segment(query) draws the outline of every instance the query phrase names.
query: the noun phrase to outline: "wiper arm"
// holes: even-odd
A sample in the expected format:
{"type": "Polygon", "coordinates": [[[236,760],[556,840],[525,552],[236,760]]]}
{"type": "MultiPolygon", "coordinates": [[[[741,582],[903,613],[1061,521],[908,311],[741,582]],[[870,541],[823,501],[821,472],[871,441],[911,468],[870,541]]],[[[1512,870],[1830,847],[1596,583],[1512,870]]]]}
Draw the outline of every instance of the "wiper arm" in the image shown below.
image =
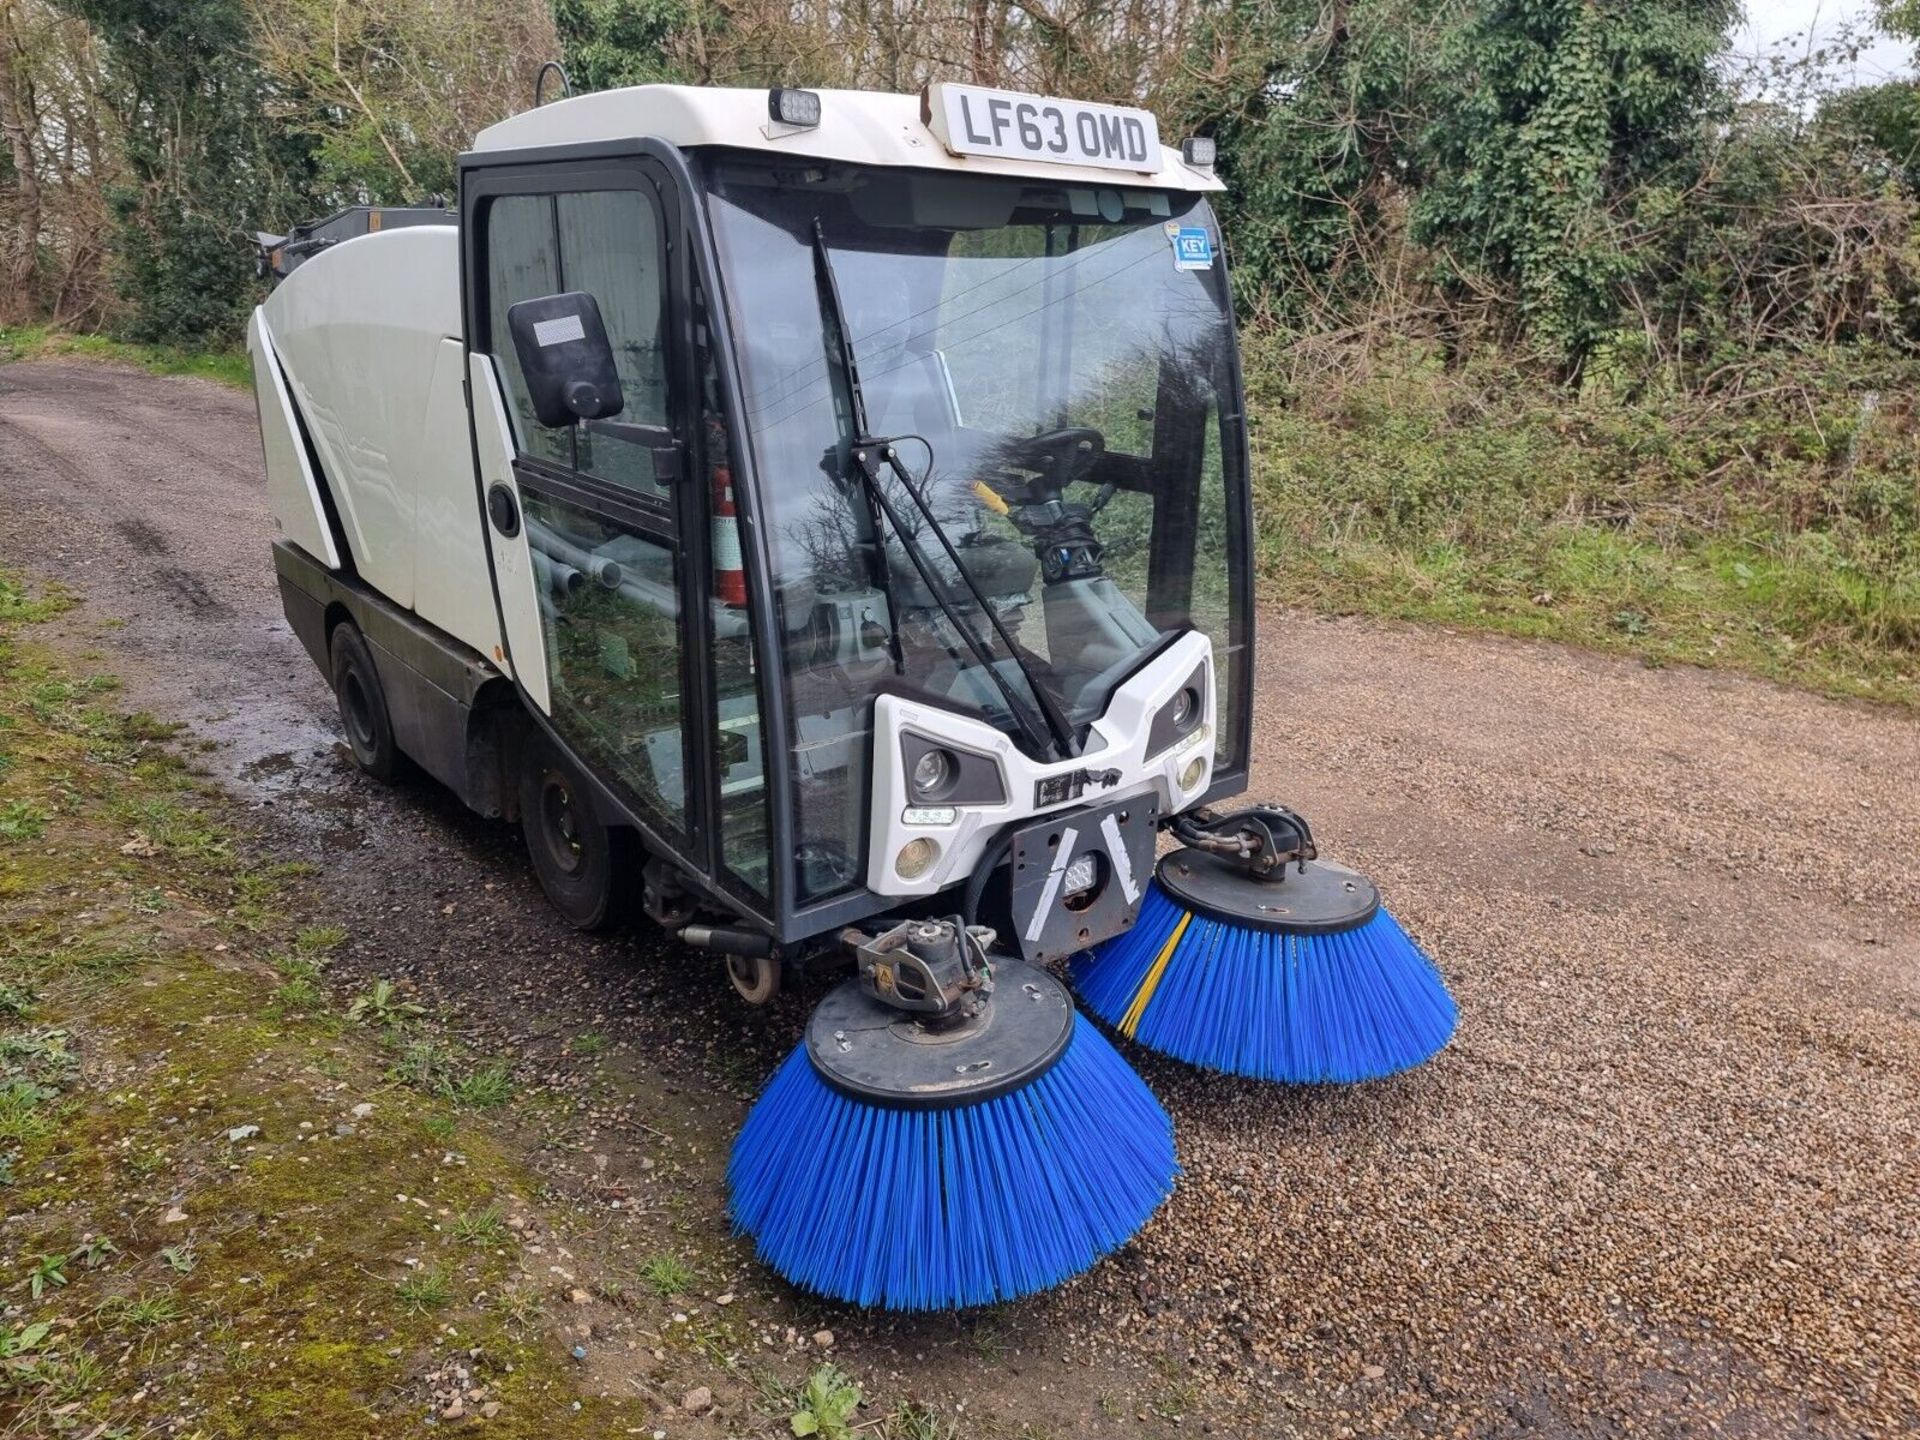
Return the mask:
{"type": "MultiPolygon", "coordinates": [[[[836,281],[818,217],[813,221],[817,298],[834,331],[834,342],[856,436],[864,435],[866,428],[864,400],[838,294],[836,281]]],[[[884,548],[883,512],[871,485],[865,487],[870,528],[873,538],[868,577],[885,599],[889,616],[888,651],[896,674],[904,674],[905,667],[900,637],[900,610],[884,548]]],[[[846,458],[839,455],[837,442],[827,453],[843,482],[849,480],[846,458]]]]}
{"type": "Polygon", "coordinates": [[[855,436],[849,458],[863,485],[873,517],[876,541],[882,546],[878,564],[893,623],[893,653],[899,669],[898,614],[887,569],[879,518],[884,516],[933,599],[997,687],[1031,744],[1065,758],[1074,754],[1073,731],[1019,657],[1010,635],[898,458],[892,443],[871,436],[850,335],[822,225],[816,216],[813,228],[813,244],[820,301],[836,331],[840,364],[852,414],[855,436]],[[882,463],[891,468],[943,546],[949,560],[1018,669],[1045,722],[1044,730],[996,664],[992,653],[947,597],[945,584],[938,578],[913,533],[905,526],[880,481],[882,463]]]}
{"type": "MultiPolygon", "coordinates": [[[[877,470],[882,462],[889,466],[942,546],[949,561],[1027,683],[1029,693],[1045,719],[1057,754],[1064,759],[1078,753],[1072,727],[1043,685],[1037,684],[1003,623],[907,471],[890,440],[870,438],[856,444],[853,457],[867,479],[870,493],[877,497],[936,599],[941,598],[917,552],[918,547],[901,525],[879,483],[877,470]]],[[[1015,694],[992,664],[970,628],[943,599],[942,610],[968,637],[977,656],[981,655],[1010,705],[1015,704],[1015,694]]],[[[1028,728],[1031,738],[1043,742],[1048,738],[1028,728]]]]}

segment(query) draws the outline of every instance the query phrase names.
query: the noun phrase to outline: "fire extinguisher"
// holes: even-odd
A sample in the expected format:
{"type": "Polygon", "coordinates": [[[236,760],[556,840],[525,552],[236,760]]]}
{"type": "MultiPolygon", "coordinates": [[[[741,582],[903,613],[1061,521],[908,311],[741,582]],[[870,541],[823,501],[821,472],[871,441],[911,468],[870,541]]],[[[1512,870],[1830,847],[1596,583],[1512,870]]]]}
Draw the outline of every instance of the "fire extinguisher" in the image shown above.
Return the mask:
{"type": "Polygon", "coordinates": [[[714,578],[714,596],[726,606],[741,607],[747,605],[747,591],[730,466],[716,463],[711,469],[712,507],[710,530],[710,547],[714,578]]]}

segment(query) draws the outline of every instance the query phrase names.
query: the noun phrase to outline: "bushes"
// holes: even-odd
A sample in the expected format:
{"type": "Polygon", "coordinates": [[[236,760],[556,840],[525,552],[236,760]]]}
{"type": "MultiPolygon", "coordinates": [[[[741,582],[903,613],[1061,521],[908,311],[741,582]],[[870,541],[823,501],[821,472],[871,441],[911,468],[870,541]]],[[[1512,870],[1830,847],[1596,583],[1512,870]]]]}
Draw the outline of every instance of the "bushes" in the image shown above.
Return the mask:
{"type": "Polygon", "coordinates": [[[135,193],[123,192],[115,197],[114,210],[118,238],[115,280],[125,306],[119,332],[128,340],[145,344],[232,343],[255,296],[249,257],[233,232],[203,214],[197,214],[173,196],[143,203],[135,193]]]}
{"type": "Polygon", "coordinates": [[[123,307],[122,334],[138,342],[174,344],[232,340],[253,296],[249,233],[300,193],[310,168],[303,139],[269,119],[270,88],[252,50],[252,28],[244,0],[55,0],[59,7],[90,27],[103,57],[85,100],[95,111],[110,115],[119,134],[118,175],[105,189],[113,218],[112,270],[123,307]]]}

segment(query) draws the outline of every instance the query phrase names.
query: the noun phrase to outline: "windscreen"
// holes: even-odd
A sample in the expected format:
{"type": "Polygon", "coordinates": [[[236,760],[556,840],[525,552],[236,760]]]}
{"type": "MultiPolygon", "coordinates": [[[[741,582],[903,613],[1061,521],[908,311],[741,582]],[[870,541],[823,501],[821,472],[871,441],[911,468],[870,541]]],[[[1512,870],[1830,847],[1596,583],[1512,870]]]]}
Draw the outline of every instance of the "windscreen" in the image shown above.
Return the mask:
{"type": "MultiPolygon", "coordinates": [[[[1118,685],[1188,628],[1212,637],[1221,686],[1231,684],[1246,617],[1234,613],[1238,545],[1227,529],[1245,494],[1232,327],[1214,217],[1202,198],[1160,191],[1045,185],[926,172],[720,161],[708,202],[723,269],[759,495],[783,621],[801,859],[800,899],[814,899],[858,884],[865,825],[867,740],[876,693],[908,693],[986,719],[1039,758],[1075,754],[1118,685]],[[885,442],[899,462],[863,478],[852,454],[857,438],[885,442]]],[[[1217,769],[1233,764],[1223,734],[1217,769]]]]}

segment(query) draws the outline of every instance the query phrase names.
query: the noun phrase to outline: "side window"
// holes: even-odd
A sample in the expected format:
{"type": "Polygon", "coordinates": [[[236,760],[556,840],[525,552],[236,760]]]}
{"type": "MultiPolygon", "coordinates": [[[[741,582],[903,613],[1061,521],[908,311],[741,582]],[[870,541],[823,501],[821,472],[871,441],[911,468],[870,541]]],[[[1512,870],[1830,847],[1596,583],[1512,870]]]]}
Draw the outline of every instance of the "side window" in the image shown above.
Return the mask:
{"type": "Polygon", "coordinates": [[[486,216],[491,344],[510,399],[517,439],[523,454],[570,468],[658,500],[667,496],[656,477],[653,451],[643,443],[609,434],[586,423],[550,428],[536,422],[506,326],[507,309],[521,300],[567,291],[593,294],[612,344],[624,402],[620,423],[666,429],[670,417],[665,332],[665,259],[659,211],[650,194],[634,188],[501,197],[491,203],[486,216]]]}
{"type": "Polygon", "coordinates": [[[526,533],[534,561],[556,727],[583,757],[617,777],[646,811],[678,830],[686,830],[689,784],[683,759],[684,715],[680,655],[680,574],[674,547],[659,537],[586,508],[523,489],[526,533]]]}
{"type": "MultiPolygon", "coordinates": [[[[664,259],[658,211],[650,198],[636,189],[560,194],[557,199],[561,267],[566,289],[584,291],[595,296],[612,346],[624,402],[620,422],[663,428],[669,424],[669,404],[664,323],[665,299],[664,259]]],[[[629,489],[661,497],[650,448],[583,427],[577,433],[577,469],[629,489]]]]}
{"type": "Polygon", "coordinates": [[[535,420],[524,378],[507,331],[507,310],[519,301],[561,291],[554,231],[552,196],[514,195],[493,200],[485,212],[489,323],[495,360],[507,397],[517,440],[524,454],[569,468],[574,464],[572,431],[540,427],[535,420]]]}
{"type": "MultiPolygon", "coordinates": [[[[666,272],[660,213],[650,190],[602,189],[496,197],[481,214],[488,293],[489,343],[506,390],[520,455],[657,500],[668,498],[658,484],[648,430],[666,432],[670,417],[666,334],[666,272]],[[613,420],[544,427],[536,420],[507,324],[507,311],[519,301],[573,291],[594,296],[614,354],[624,404],[613,420]]],[[[688,833],[690,789],[683,746],[687,731],[681,643],[681,574],[670,509],[616,504],[566,488],[551,493],[536,470],[520,475],[524,529],[545,650],[553,724],[579,756],[619,783],[651,823],[688,833]]]]}
{"type": "MultiPolygon", "coordinates": [[[[1238,667],[1232,640],[1232,599],[1228,564],[1196,565],[1189,611],[1191,623],[1203,629],[1212,639],[1217,687],[1216,713],[1220,720],[1216,741],[1216,770],[1228,769],[1243,759],[1235,753],[1237,730],[1225,717],[1233,716],[1238,699],[1234,687],[1238,667]]],[[[1234,542],[1228,530],[1228,488],[1223,447],[1225,420],[1215,393],[1205,415],[1196,542],[1199,555],[1227,557],[1234,542]]]]}

